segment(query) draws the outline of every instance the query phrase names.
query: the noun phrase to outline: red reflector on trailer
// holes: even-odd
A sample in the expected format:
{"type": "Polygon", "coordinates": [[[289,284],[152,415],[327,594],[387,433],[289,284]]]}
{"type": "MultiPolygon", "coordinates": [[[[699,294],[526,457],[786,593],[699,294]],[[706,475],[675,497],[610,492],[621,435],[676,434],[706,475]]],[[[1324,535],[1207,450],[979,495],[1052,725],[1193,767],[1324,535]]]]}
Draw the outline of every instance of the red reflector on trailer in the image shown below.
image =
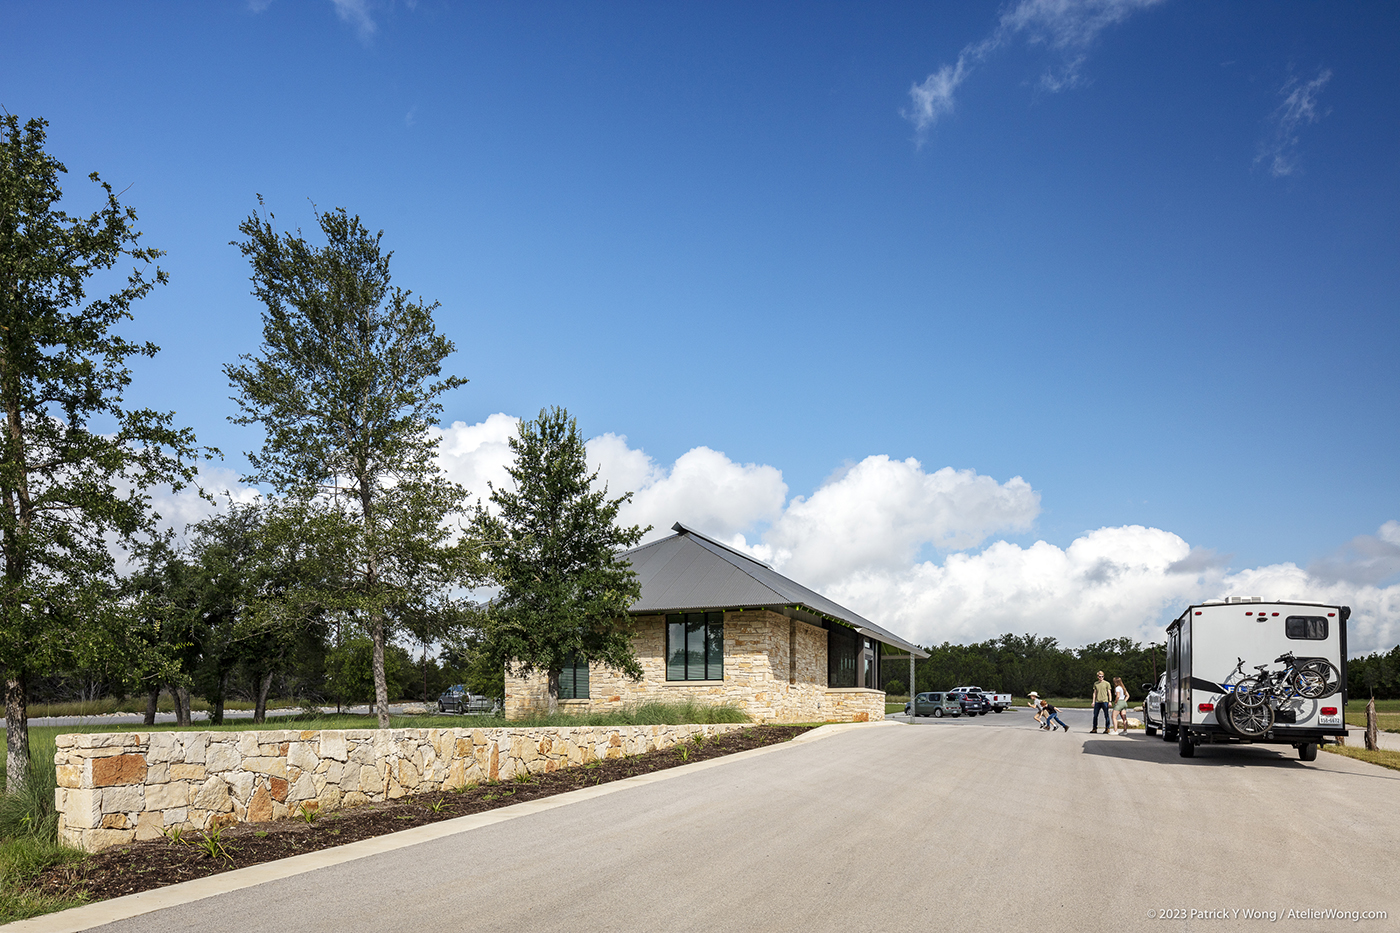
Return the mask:
{"type": "Polygon", "coordinates": [[[1198,706],[1198,711],[1202,713],[1208,713],[1214,710],[1214,703],[1200,703],[1198,706]]]}
{"type": "Polygon", "coordinates": [[[1200,615],[1203,613],[1200,611],[1196,611],[1195,615],[1199,616],[1200,615]]]}
{"type": "Polygon", "coordinates": [[[1252,616],[1253,614],[1252,610],[1251,612],[1246,612],[1246,616],[1252,616]]]}
{"type": "Polygon", "coordinates": [[[1335,616],[1335,613],[1328,612],[1330,613],[1327,614],[1329,618],[1335,616]]]}
{"type": "Polygon", "coordinates": [[[1278,612],[1273,612],[1272,615],[1273,616],[1277,617],[1279,614],[1278,612]]]}
{"type": "Polygon", "coordinates": [[[1320,711],[1322,715],[1329,716],[1333,716],[1337,715],[1337,707],[1322,707],[1320,711]]]}

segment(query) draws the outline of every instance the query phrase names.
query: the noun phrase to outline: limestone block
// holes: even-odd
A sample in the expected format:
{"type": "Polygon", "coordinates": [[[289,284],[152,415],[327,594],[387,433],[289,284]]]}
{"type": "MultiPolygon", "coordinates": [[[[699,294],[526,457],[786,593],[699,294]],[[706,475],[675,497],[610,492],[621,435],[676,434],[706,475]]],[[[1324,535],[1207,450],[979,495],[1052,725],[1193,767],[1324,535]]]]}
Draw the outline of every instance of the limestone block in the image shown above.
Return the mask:
{"type": "Polygon", "coordinates": [[[95,852],[117,845],[129,844],[135,840],[135,829],[90,829],[83,834],[83,846],[89,851],[95,852]]]}
{"type": "Polygon", "coordinates": [[[319,757],[313,751],[311,743],[305,742],[296,742],[289,745],[286,755],[286,761],[287,765],[307,770],[314,770],[320,763],[319,757]]]}
{"type": "Polygon", "coordinates": [[[69,826],[74,829],[91,829],[100,825],[102,813],[101,802],[101,791],[94,789],[66,789],[63,811],[69,826]]]}
{"type": "Polygon", "coordinates": [[[153,785],[146,788],[145,799],[145,807],[150,810],[164,810],[168,808],[179,807],[188,805],[192,784],[185,782],[172,782],[162,785],[153,785]]]}
{"type": "Polygon", "coordinates": [[[92,764],[92,787],[104,787],[116,785],[144,783],[146,775],[146,762],[142,756],[133,754],[123,754],[94,760],[92,764]]]}
{"type": "Polygon", "coordinates": [[[242,768],[247,771],[274,776],[285,780],[287,776],[287,762],[285,758],[277,757],[246,757],[242,763],[242,768]]]}
{"type": "Polygon", "coordinates": [[[292,787],[287,796],[287,800],[294,802],[314,799],[318,796],[312,775],[308,773],[304,773],[292,787]]]}
{"type": "Polygon", "coordinates": [[[337,761],[323,762],[324,769],[318,767],[317,772],[327,784],[339,785],[346,770],[346,766],[337,761]]]}
{"type": "Polygon", "coordinates": [[[223,779],[230,783],[235,799],[242,803],[246,802],[251,796],[258,776],[245,770],[231,774],[226,774],[223,779]]]}
{"type": "Polygon", "coordinates": [[[220,742],[210,744],[207,750],[205,765],[208,772],[219,772],[232,770],[239,767],[243,757],[232,744],[220,742]]]}
{"type": "Polygon", "coordinates": [[[76,735],[72,734],[59,734],[55,740],[56,748],[61,749],[66,749],[74,746],[76,735]]]}
{"type": "Polygon", "coordinates": [[[75,788],[81,786],[83,769],[81,765],[70,764],[56,765],[57,786],[61,788],[75,788]]]}
{"type": "Polygon", "coordinates": [[[237,748],[240,754],[244,757],[256,757],[258,754],[259,738],[256,732],[249,731],[237,733],[237,748]]]}
{"type": "Polygon", "coordinates": [[[175,733],[151,733],[146,756],[148,763],[168,763],[180,757],[181,746],[175,733]]]}
{"type": "Polygon", "coordinates": [[[399,784],[410,791],[416,789],[422,780],[422,775],[418,767],[411,761],[400,759],[399,764],[397,778],[399,784]]]}
{"type": "Polygon", "coordinates": [[[273,800],[269,790],[266,786],[259,785],[253,795],[248,805],[247,812],[247,821],[252,822],[266,822],[272,819],[272,808],[273,800]]]}
{"type": "Polygon", "coordinates": [[[186,823],[189,818],[189,810],[185,807],[176,807],[168,809],[163,812],[163,822],[165,827],[180,825],[186,823]]]}
{"type": "Polygon", "coordinates": [[[145,786],[137,785],[118,785],[105,788],[102,792],[101,803],[103,814],[110,814],[120,812],[139,812],[145,808],[144,799],[145,786]]]}
{"type": "Polygon", "coordinates": [[[340,789],[333,787],[328,787],[321,792],[314,804],[321,810],[325,811],[337,809],[341,807],[342,796],[340,789]]]}
{"type": "Polygon", "coordinates": [[[288,796],[289,786],[288,781],[275,777],[269,777],[268,782],[268,789],[273,801],[281,803],[286,801],[288,796]]]}
{"type": "Polygon", "coordinates": [[[118,829],[122,830],[135,827],[129,821],[125,813],[108,813],[103,816],[101,829],[118,829]]]}
{"type": "Polygon", "coordinates": [[[360,742],[353,745],[348,754],[348,760],[363,765],[371,765],[378,759],[372,744],[365,742],[360,742]]]}
{"type": "Polygon", "coordinates": [[[183,759],[186,764],[203,764],[206,759],[206,752],[210,742],[210,737],[208,733],[185,733],[180,735],[183,753],[183,759]]]}
{"type": "Polygon", "coordinates": [[[345,794],[342,799],[342,806],[349,808],[361,806],[369,802],[369,798],[361,792],[356,791],[345,794]]]}
{"type": "Polygon", "coordinates": [[[361,790],[373,794],[382,793],[383,783],[379,770],[374,767],[365,765],[359,769],[359,776],[358,785],[361,790]]]}
{"type": "Polygon", "coordinates": [[[164,783],[169,780],[169,773],[171,765],[165,762],[154,764],[148,764],[145,783],[150,784],[159,784],[164,783]]]}
{"type": "Polygon", "coordinates": [[[229,786],[220,778],[216,776],[210,776],[195,792],[191,802],[198,809],[216,812],[227,812],[232,810],[233,804],[229,794],[229,786]]]}
{"type": "Polygon", "coordinates": [[[164,825],[163,816],[159,811],[146,811],[139,815],[136,825],[136,841],[143,841],[158,838],[163,834],[164,825]]]}
{"type": "Polygon", "coordinates": [[[206,766],[202,764],[191,764],[178,763],[170,765],[169,779],[173,781],[180,780],[194,780],[203,781],[207,776],[206,766]]]}

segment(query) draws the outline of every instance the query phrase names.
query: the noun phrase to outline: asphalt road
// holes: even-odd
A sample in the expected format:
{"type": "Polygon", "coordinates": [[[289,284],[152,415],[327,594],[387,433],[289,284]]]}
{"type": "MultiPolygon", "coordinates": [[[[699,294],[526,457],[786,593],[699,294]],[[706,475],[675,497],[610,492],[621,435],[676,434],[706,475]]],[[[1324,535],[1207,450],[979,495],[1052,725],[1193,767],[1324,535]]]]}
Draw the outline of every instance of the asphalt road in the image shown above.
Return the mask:
{"type": "Polygon", "coordinates": [[[581,933],[625,931],[1031,931],[1264,929],[1275,923],[1294,930],[1392,930],[1399,919],[1400,773],[1325,753],[1305,764],[1287,747],[1202,748],[1188,761],[1158,737],[1089,735],[1087,711],[1068,711],[1072,732],[1038,732],[1025,712],[862,728],[665,780],[104,926],[105,931],[184,931],[214,926],[249,933],[452,930],[581,933]],[[1387,911],[1387,920],[1292,919],[1287,911],[1387,911]],[[1223,909],[1224,920],[1191,915],[1223,909]]]}

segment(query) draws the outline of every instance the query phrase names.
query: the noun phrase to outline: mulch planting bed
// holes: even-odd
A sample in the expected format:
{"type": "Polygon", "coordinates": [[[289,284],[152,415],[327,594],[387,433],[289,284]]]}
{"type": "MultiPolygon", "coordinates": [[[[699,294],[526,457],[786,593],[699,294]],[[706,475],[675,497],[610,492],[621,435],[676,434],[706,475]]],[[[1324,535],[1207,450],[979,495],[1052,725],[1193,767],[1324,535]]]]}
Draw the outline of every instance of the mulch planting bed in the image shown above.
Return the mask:
{"type": "Polygon", "coordinates": [[[624,758],[610,759],[530,777],[529,782],[509,780],[329,812],[309,822],[298,819],[256,824],[238,824],[224,828],[216,837],[223,854],[210,854],[208,837],[198,832],[183,833],[181,841],[162,839],[115,847],[89,857],[75,865],[53,869],[41,877],[35,887],[46,893],[98,901],[135,893],[441,821],[787,741],[813,726],[758,726],[713,737],[698,747],[693,743],[624,758]]]}

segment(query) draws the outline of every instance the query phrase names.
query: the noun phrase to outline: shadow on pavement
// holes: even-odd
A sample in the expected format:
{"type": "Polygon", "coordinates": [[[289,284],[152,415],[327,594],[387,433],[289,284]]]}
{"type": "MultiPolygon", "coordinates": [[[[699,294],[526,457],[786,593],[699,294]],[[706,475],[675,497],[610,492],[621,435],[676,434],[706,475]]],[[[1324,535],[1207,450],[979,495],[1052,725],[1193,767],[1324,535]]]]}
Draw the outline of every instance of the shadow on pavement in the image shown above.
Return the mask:
{"type": "MultiPolygon", "coordinates": [[[[1139,734],[1129,737],[1088,738],[1085,742],[1082,753],[1126,760],[1137,760],[1196,767],[1264,767],[1304,771],[1313,770],[1325,761],[1326,752],[1320,752],[1318,762],[1304,762],[1297,758],[1297,751],[1289,746],[1222,744],[1198,746],[1194,758],[1180,758],[1176,743],[1139,734]]],[[[1374,773],[1336,772],[1400,782],[1400,772],[1389,771],[1376,767],[1374,773]]]]}

